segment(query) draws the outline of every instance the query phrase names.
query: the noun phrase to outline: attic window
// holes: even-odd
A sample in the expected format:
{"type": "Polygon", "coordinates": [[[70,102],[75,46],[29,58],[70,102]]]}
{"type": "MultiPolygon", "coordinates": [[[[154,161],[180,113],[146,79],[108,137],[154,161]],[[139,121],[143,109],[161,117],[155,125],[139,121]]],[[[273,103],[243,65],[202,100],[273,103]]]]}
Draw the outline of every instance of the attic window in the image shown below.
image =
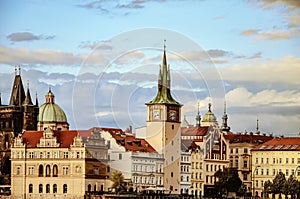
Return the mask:
{"type": "Polygon", "coordinates": [[[273,148],[274,145],[271,145],[266,148],[269,149],[273,148]]]}
{"type": "Polygon", "coordinates": [[[290,145],[291,144],[287,145],[284,149],[288,149],[292,146],[290,145]]]}
{"type": "Polygon", "coordinates": [[[264,145],[259,148],[261,150],[265,149],[266,145],[264,145]]]}
{"type": "Polygon", "coordinates": [[[274,149],[281,149],[283,146],[284,145],[279,145],[274,149]]]}
{"type": "Polygon", "coordinates": [[[127,141],[127,144],[132,145],[132,141],[127,141]]]}
{"type": "Polygon", "coordinates": [[[298,143],[297,145],[295,145],[290,149],[295,149],[299,147],[298,143]]]}

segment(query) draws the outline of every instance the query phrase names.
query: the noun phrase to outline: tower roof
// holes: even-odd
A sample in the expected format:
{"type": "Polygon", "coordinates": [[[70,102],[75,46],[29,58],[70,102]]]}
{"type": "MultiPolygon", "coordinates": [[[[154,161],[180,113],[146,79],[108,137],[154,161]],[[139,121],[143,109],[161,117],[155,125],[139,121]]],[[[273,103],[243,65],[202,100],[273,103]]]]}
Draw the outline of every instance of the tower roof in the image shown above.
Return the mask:
{"type": "Polygon", "coordinates": [[[45,97],[47,102],[40,106],[39,111],[38,121],[41,122],[67,122],[67,118],[62,108],[58,105],[54,103],[54,97],[55,97],[51,90],[49,88],[49,90],[45,97]]]}
{"type": "Polygon", "coordinates": [[[145,104],[168,104],[181,106],[181,104],[174,99],[173,98],[171,94],[170,83],[170,65],[169,68],[167,64],[166,51],[166,46],[164,45],[163,57],[162,64],[160,67],[159,71],[158,80],[158,90],[157,95],[154,99],[147,103],[145,104]]]}
{"type": "Polygon", "coordinates": [[[208,111],[203,117],[202,123],[203,122],[216,122],[217,121],[215,116],[213,112],[211,110],[211,103],[209,103],[208,106],[208,111]]]}
{"type": "Polygon", "coordinates": [[[23,101],[23,105],[33,105],[31,98],[31,95],[29,89],[29,83],[27,83],[27,90],[24,102],[23,101]]]}
{"type": "Polygon", "coordinates": [[[17,74],[17,69],[15,69],[16,73],[15,72],[15,77],[11,94],[10,102],[9,105],[16,105],[21,106],[23,101],[25,100],[25,93],[21,77],[20,72],[20,66],[19,69],[19,74],[17,74]]]}

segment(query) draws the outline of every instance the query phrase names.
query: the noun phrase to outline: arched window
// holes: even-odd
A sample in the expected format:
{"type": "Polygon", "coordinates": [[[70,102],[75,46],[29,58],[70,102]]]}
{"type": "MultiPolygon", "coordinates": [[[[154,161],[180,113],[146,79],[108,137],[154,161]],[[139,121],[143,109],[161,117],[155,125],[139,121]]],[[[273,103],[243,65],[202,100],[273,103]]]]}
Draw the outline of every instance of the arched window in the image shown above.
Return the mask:
{"type": "Polygon", "coordinates": [[[53,193],[57,193],[57,184],[53,184],[53,193]]]}
{"type": "Polygon", "coordinates": [[[39,177],[42,177],[43,175],[43,165],[39,165],[39,177]]]}
{"type": "Polygon", "coordinates": [[[63,193],[67,193],[67,188],[68,190],[67,185],[68,184],[64,184],[63,187],[63,193]]]}
{"type": "Polygon", "coordinates": [[[41,184],[39,184],[39,193],[43,193],[43,185],[41,184]]]}
{"type": "Polygon", "coordinates": [[[50,193],[50,184],[46,184],[46,193],[50,193]]]}
{"type": "Polygon", "coordinates": [[[97,186],[95,184],[94,186],[94,192],[98,191],[97,190],[97,186]]]}
{"type": "Polygon", "coordinates": [[[50,170],[50,165],[46,165],[46,177],[50,177],[51,173],[50,170]]]}
{"type": "Polygon", "coordinates": [[[59,166],[55,165],[53,167],[53,177],[57,177],[58,175],[58,167],[59,166]]]}
{"type": "Polygon", "coordinates": [[[31,184],[29,184],[29,193],[33,193],[33,185],[31,184]]]}
{"type": "Polygon", "coordinates": [[[91,192],[91,185],[89,183],[88,188],[88,192],[91,192]]]}

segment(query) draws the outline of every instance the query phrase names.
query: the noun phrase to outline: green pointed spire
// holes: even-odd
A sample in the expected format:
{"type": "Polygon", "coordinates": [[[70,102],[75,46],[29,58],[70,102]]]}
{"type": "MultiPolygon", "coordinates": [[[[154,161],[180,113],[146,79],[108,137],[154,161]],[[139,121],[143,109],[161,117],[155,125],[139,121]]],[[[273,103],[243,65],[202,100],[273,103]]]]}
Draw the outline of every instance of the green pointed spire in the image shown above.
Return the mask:
{"type": "MultiPolygon", "coordinates": [[[[158,78],[158,90],[157,95],[153,100],[145,104],[165,104],[180,105],[181,107],[181,104],[175,100],[173,98],[171,94],[170,85],[170,65],[169,68],[167,64],[166,51],[166,46],[164,42],[164,48],[162,61],[162,65],[160,65],[159,73],[158,78]]],[[[163,41],[166,42],[166,40],[163,41]]]]}

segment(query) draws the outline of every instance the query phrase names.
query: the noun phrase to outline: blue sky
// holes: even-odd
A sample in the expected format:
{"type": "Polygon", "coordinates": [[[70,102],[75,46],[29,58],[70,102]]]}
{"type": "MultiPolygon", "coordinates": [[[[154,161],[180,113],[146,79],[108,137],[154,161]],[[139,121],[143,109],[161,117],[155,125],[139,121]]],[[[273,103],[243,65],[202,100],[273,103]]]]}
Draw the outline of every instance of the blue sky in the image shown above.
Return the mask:
{"type": "Polygon", "coordinates": [[[56,96],[56,101],[65,111],[72,129],[85,129],[95,126],[104,126],[125,128],[130,125],[137,127],[145,125],[146,111],[144,103],[149,101],[155,96],[158,66],[161,62],[164,39],[166,39],[168,61],[171,66],[173,95],[184,105],[183,112],[193,125],[197,103],[200,99],[202,116],[206,113],[208,101],[213,103],[213,110],[221,124],[224,98],[227,102],[229,119],[229,124],[234,132],[254,131],[256,127],[256,119],[259,118],[259,125],[262,132],[295,136],[300,132],[300,81],[298,77],[300,73],[300,4],[298,0],[251,1],[233,0],[229,1],[211,0],[153,0],[111,1],[107,0],[91,1],[86,0],[78,1],[8,1],[2,0],[0,4],[0,88],[3,104],[8,103],[13,80],[15,65],[21,65],[24,85],[29,79],[32,96],[37,92],[40,104],[44,103],[44,95],[50,86],[56,96]]]}

